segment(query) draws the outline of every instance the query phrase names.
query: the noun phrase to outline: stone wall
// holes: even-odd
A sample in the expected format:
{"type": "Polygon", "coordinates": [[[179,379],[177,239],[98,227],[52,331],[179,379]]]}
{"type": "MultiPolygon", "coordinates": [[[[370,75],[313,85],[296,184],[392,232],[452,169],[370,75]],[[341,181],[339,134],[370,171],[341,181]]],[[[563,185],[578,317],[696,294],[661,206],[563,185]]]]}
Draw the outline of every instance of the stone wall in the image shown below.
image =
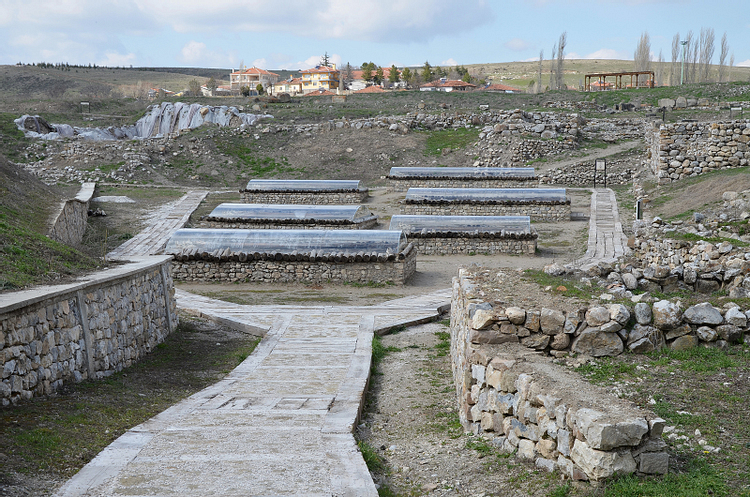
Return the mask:
{"type": "Polygon", "coordinates": [[[55,216],[51,224],[48,235],[52,239],[68,245],[77,245],[81,243],[87,224],[89,203],[94,193],[96,184],[92,183],[84,183],[76,197],[62,203],[58,212],[55,216]]]}
{"type": "Polygon", "coordinates": [[[0,295],[0,363],[1,367],[0,398],[3,405],[41,395],[48,395],[60,389],[65,383],[102,378],[131,365],[165,339],[178,323],[172,280],[169,273],[170,257],[161,256],[148,258],[91,275],[81,282],[0,295]]]}
{"type": "Polygon", "coordinates": [[[461,203],[455,202],[447,203],[415,203],[403,202],[399,214],[410,215],[475,216],[529,216],[532,221],[570,221],[571,207],[569,202],[560,204],[544,203],[461,203]]]}
{"type": "Polygon", "coordinates": [[[371,229],[377,226],[378,220],[376,216],[372,216],[364,219],[362,222],[328,222],[313,220],[303,220],[306,222],[297,222],[294,220],[259,220],[256,222],[227,222],[208,220],[204,220],[199,222],[197,227],[201,228],[216,229],[371,229]]]}
{"type": "Polygon", "coordinates": [[[331,283],[387,283],[403,285],[416,270],[416,249],[411,243],[399,254],[385,257],[368,254],[355,255],[335,254],[299,257],[292,260],[260,255],[256,258],[246,253],[243,257],[230,254],[220,257],[190,257],[178,256],[172,266],[172,275],[176,280],[208,282],[212,281],[273,283],[278,282],[331,283]]]}
{"type": "Polygon", "coordinates": [[[652,414],[641,410],[599,388],[589,384],[576,374],[514,344],[475,343],[473,322],[485,304],[474,294],[472,277],[462,269],[454,280],[451,317],[451,357],[460,418],[466,429],[476,434],[482,433],[493,446],[506,453],[514,453],[517,458],[534,462],[537,467],[550,471],[558,470],[569,478],[579,480],[603,480],[619,473],[663,474],[668,472],[669,456],[661,436],[666,422],[652,414]]]}
{"type": "Polygon", "coordinates": [[[497,179],[479,178],[437,178],[433,179],[423,178],[415,178],[405,179],[388,177],[388,189],[397,192],[404,192],[411,188],[535,188],[538,184],[538,178],[520,178],[516,179],[502,178],[497,179]]]}
{"type": "Polygon", "coordinates": [[[656,136],[651,139],[651,165],[653,173],[662,184],[688,177],[696,176],[713,170],[747,166],[750,158],[750,120],[733,120],[735,121],[663,124],[652,132],[656,136]]]}
{"type": "Polygon", "coordinates": [[[479,234],[475,237],[473,234],[460,232],[448,234],[432,232],[427,234],[411,233],[407,235],[410,242],[414,244],[420,254],[427,255],[444,255],[463,254],[467,255],[480,254],[515,254],[534,255],[537,247],[537,234],[525,236],[491,236],[487,234],[479,234]]]}
{"type": "Polygon", "coordinates": [[[287,204],[335,205],[348,204],[360,204],[366,201],[369,195],[368,189],[353,191],[315,192],[317,193],[301,192],[255,192],[245,190],[241,191],[241,202],[246,203],[287,204]]]}

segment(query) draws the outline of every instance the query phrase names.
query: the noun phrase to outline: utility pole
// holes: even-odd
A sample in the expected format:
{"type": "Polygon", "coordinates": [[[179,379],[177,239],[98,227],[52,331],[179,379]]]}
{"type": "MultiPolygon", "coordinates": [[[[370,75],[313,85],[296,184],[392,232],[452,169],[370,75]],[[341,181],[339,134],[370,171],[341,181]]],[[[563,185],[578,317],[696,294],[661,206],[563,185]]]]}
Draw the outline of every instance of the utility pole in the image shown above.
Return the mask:
{"type": "Polygon", "coordinates": [[[688,42],[689,41],[681,41],[680,44],[681,44],[683,48],[682,53],[681,74],[681,83],[679,84],[683,85],[684,81],[684,68],[685,56],[686,46],[688,42]]]}

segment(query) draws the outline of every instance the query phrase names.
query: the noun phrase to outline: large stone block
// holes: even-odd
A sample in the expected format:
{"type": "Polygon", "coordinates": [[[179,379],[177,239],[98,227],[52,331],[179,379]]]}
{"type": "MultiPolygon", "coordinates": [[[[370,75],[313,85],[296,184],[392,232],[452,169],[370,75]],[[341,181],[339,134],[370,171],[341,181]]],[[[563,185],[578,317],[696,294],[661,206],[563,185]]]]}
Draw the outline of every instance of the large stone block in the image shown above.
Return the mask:
{"type": "Polygon", "coordinates": [[[685,310],[682,316],[684,320],[691,324],[700,325],[718,325],[723,322],[723,318],[719,310],[712,306],[710,303],[706,302],[694,305],[685,310]]]}
{"type": "Polygon", "coordinates": [[[665,452],[652,452],[648,453],[642,453],[640,457],[638,469],[641,473],[650,474],[667,474],[669,467],[669,454],[665,452]]]}
{"type": "Polygon", "coordinates": [[[653,311],[653,325],[662,330],[668,330],[677,327],[680,323],[681,314],[679,306],[675,303],[666,300],[662,300],[653,304],[652,313],[653,311]]]}
{"type": "Polygon", "coordinates": [[[593,480],[599,480],[607,478],[615,474],[628,474],[633,473],[636,469],[636,463],[629,451],[621,454],[615,452],[597,450],[592,448],[582,441],[576,439],[571,454],[571,459],[593,480]]]}
{"type": "Polygon", "coordinates": [[[589,327],[598,327],[610,321],[610,311],[606,307],[600,306],[596,306],[588,309],[585,316],[586,321],[589,327]]]}
{"type": "Polygon", "coordinates": [[[619,355],[625,349],[621,338],[615,333],[606,333],[601,331],[597,328],[587,328],[576,338],[571,347],[571,350],[576,353],[589,355],[595,357],[619,355]]]}
{"type": "Polygon", "coordinates": [[[544,308],[541,310],[540,321],[540,326],[543,333],[547,335],[554,335],[561,332],[565,321],[565,316],[561,311],[544,308]]]}

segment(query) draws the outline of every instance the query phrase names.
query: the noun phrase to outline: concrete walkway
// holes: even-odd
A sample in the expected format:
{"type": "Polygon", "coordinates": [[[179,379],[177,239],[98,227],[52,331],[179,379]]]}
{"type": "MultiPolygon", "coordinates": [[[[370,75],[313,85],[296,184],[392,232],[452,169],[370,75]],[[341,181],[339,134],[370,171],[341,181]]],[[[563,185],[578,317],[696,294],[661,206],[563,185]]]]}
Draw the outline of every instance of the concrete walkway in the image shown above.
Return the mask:
{"type": "Polygon", "coordinates": [[[178,290],[178,306],[186,312],[222,321],[265,336],[253,354],[224,379],[125,433],[96,457],[58,491],[57,496],[152,496],[156,495],[203,496],[297,495],[302,496],[377,496],[376,489],[357,447],[352,432],[360,411],[369,377],[373,332],[436,318],[451,305],[449,289],[431,295],[403,298],[372,307],[336,307],[244,306],[216,301],[178,290]]]}
{"type": "Polygon", "coordinates": [[[175,231],[185,226],[191,215],[207,195],[209,191],[191,191],[173,203],[169,204],[153,215],[154,222],[141,232],[106,255],[110,259],[125,259],[132,257],[161,254],[168,240],[175,231]]]}
{"type": "Polygon", "coordinates": [[[622,230],[616,198],[613,190],[606,188],[598,188],[593,191],[591,201],[588,244],[585,256],[574,263],[584,270],[600,262],[612,262],[629,252],[627,245],[627,239],[622,230]]]}

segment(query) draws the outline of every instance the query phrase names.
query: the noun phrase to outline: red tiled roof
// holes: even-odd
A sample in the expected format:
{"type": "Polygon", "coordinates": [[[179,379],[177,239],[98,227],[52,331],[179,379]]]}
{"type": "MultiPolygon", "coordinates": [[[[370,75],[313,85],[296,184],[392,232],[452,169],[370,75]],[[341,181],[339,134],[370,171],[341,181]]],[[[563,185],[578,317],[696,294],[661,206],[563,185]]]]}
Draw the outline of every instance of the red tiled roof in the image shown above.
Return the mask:
{"type": "Polygon", "coordinates": [[[336,93],[331,92],[327,90],[321,92],[320,91],[316,91],[310,92],[305,94],[305,96],[325,96],[336,95],[336,93]]]}
{"type": "Polygon", "coordinates": [[[432,82],[421,85],[421,87],[438,87],[436,88],[445,87],[451,87],[455,88],[462,87],[469,87],[476,88],[476,85],[459,80],[448,80],[444,82],[444,83],[439,80],[432,82]]]}
{"type": "Polygon", "coordinates": [[[485,90],[494,91],[509,91],[520,92],[522,91],[518,88],[512,87],[507,85],[501,84],[497,83],[499,84],[493,84],[486,87],[485,90]]]}
{"type": "Polygon", "coordinates": [[[237,74],[261,74],[266,75],[279,76],[278,74],[262,69],[256,67],[252,67],[244,70],[240,70],[232,72],[232,75],[237,74]]]}
{"type": "MultiPolygon", "coordinates": [[[[352,70],[352,80],[363,80],[363,70],[352,70]]],[[[382,67],[384,78],[386,80],[388,80],[390,76],[391,67],[382,67]]],[[[376,71],[377,70],[372,70],[373,77],[376,71]]],[[[401,70],[399,70],[399,75],[401,74],[401,70]]]]}
{"type": "Polygon", "coordinates": [[[318,66],[309,69],[301,70],[300,73],[328,73],[337,72],[335,73],[341,72],[337,69],[332,67],[324,66],[318,66]]]}
{"type": "Polygon", "coordinates": [[[386,91],[385,90],[378,86],[374,85],[373,86],[369,86],[363,89],[352,92],[353,93],[383,93],[386,91]]]}

